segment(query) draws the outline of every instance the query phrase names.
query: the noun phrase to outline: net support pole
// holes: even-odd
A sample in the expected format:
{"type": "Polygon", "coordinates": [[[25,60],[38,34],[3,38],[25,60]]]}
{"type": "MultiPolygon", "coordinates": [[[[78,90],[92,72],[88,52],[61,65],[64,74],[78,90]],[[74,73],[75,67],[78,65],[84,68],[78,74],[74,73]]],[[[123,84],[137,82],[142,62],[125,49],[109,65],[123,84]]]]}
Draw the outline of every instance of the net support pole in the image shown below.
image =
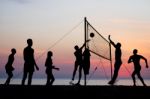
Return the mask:
{"type": "MultiPolygon", "coordinates": [[[[84,21],[84,26],[85,38],[85,43],[86,41],[87,39],[87,20],[85,16],[84,21]]],[[[86,43],[85,44],[85,48],[87,48],[87,43],[86,43]]]]}
{"type": "Polygon", "coordinates": [[[111,72],[111,78],[112,80],[112,75],[113,69],[112,64],[112,60],[111,47],[111,43],[109,43],[110,49],[110,60],[111,72]]]}

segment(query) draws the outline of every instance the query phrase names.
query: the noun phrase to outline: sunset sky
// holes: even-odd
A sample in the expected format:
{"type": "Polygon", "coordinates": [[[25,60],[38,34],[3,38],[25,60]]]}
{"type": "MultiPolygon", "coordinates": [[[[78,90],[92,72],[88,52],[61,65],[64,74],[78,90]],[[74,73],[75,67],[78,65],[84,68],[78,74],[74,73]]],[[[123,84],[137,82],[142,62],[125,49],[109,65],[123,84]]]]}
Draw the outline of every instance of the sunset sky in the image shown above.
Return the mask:
{"type": "MultiPolygon", "coordinates": [[[[85,16],[87,19],[107,40],[109,34],[115,43],[121,42],[122,46],[122,56],[123,64],[120,70],[119,75],[120,78],[131,78],[130,74],[133,70],[133,64],[127,64],[127,61],[130,55],[132,55],[132,50],[136,48],[140,54],[147,58],[150,66],[150,4],[150,0],[0,0],[0,78],[6,77],[5,69],[4,67],[7,61],[11,48],[16,48],[17,52],[15,56],[15,60],[13,65],[15,68],[14,77],[22,77],[23,63],[24,65],[23,54],[23,49],[27,46],[26,41],[29,37],[33,39],[33,47],[35,51],[35,58],[41,71],[35,72],[34,77],[46,77],[45,72],[45,65],[44,67],[47,51],[53,51],[53,62],[55,66],[60,68],[60,71],[54,71],[55,77],[62,78],[67,78],[71,79],[72,74],[74,65],[74,46],[77,45],[82,46],[84,39],[84,24],[83,22],[85,16]],[[67,33],[69,34],[53,47],[53,44],[63,37],[67,33]],[[77,25],[79,26],[70,33],[69,32],[77,25]],[[127,69],[130,71],[128,73],[127,69]]],[[[93,78],[110,78],[110,66],[109,62],[96,56],[92,54],[91,59],[91,67],[90,72],[91,74],[96,66],[98,69],[93,76],[93,78]]],[[[142,67],[141,73],[144,78],[150,78],[150,69],[146,69],[144,61],[141,61],[142,67]]],[[[114,61],[114,49],[112,49],[113,57],[113,63],[114,61]]]]}

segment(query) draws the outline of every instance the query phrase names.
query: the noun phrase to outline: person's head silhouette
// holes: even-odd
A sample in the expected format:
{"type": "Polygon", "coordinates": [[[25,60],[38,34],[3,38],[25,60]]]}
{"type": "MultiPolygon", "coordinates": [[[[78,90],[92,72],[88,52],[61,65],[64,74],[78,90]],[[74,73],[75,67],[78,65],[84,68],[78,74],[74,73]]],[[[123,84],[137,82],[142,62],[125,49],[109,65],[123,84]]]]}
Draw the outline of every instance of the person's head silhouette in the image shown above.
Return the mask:
{"type": "Polygon", "coordinates": [[[32,40],[33,39],[28,39],[27,42],[28,46],[30,46],[31,47],[33,43],[32,40]]]}
{"type": "Polygon", "coordinates": [[[76,51],[77,49],[78,51],[79,47],[77,45],[74,47],[76,51]]]}
{"type": "Polygon", "coordinates": [[[134,55],[136,55],[138,51],[137,49],[134,49],[133,52],[134,55]]]}
{"type": "Polygon", "coordinates": [[[87,48],[86,47],[85,52],[89,52],[89,49],[87,48]]]}
{"type": "Polygon", "coordinates": [[[118,49],[119,48],[121,47],[121,43],[117,43],[116,45],[118,49]]]}
{"type": "Polygon", "coordinates": [[[53,56],[53,54],[50,50],[47,54],[48,58],[49,57],[53,56]]]}
{"type": "Polygon", "coordinates": [[[14,48],[11,49],[12,54],[15,54],[16,53],[16,49],[14,48]]]}

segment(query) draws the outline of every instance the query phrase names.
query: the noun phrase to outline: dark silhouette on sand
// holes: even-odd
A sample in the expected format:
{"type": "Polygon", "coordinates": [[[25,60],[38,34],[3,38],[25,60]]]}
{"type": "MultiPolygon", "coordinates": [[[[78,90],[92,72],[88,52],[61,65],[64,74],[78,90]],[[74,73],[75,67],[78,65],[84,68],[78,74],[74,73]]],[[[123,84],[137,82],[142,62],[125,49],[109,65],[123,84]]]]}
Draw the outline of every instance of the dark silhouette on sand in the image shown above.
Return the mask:
{"type": "Polygon", "coordinates": [[[7,64],[5,66],[6,72],[8,75],[8,77],[5,83],[5,85],[9,85],[10,81],[13,76],[13,72],[11,72],[15,69],[14,68],[12,65],[14,61],[15,57],[14,59],[14,55],[16,54],[16,49],[12,48],[14,49],[11,49],[11,54],[9,55],[7,64]]]}
{"type": "Polygon", "coordinates": [[[141,59],[145,60],[146,66],[147,69],[148,67],[147,59],[141,55],[139,55],[137,54],[138,50],[136,49],[133,50],[133,55],[131,56],[130,57],[128,61],[128,63],[129,63],[133,62],[134,64],[134,70],[132,74],[132,77],[134,85],[132,86],[136,86],[136,81],[135,76],[136,74],[141,81],[144,87],[145,86],[147,85],[144,83],[143,77],[142,79],[140,72],[141,70],[140,59],[141,59]]]}
{"type": "Polygon", "coordinates": [[[83,62],[82,51],[82,50],[85,46],[86,42],[90,41],[88,39],[79,49],[79,47],[77,44],[74,48],[75,50],[74,54],[76,58],[74,66],[73,76],[72,77],[72,82],[71,80],[70,84],[74,84],[73,83],[75,76],[76,72],[79,66],[79,79],[76,85],[80,85],[80,82],[82,75],[83,62]]]}
{"type": "Polygon", "coordinates": [[[53,77],[52,69],[60,70],[58,69],[60,68],[55,68],[57,67],[53,66],[52,58],[53,54],[50,50],[47,54],[47,58],[45,64],[46,68],[47,80],[46,86],[47,85],[52,85],[55,80],[54,75],[53,77]]]}
{"type": "Polygon", "coordinates": [[[110,34],[108,38],[110,42],[114,47],[115,49],[115,60],[114,69],[114,73],[112,79],[107,83],[113,85],[114,84],[116,79],[117,79],[118,73],[122,63],[121,56],[122,56],[121,47],[121,43],[119,43],[115,44],[110,38],[110,34]]]}
{"type": "Polygon", "coordinates": [[[88,48],[86,48],[83,53],[83,67],[84,73],[85,77],[84,75],[85,79],[84,77],[85,82],[84,84],[86,87],[87,82],[86,84],[86,75],[90,74],[89,73],[90,67],[90,56],[91,56],[90,52],[88,48]]]}
{"type": "Polygon", "coordinates": [[[39,69],[35,61],[34,56],[34,49],[32,47],[33,44],[32,39],[28,39],[27,42],[28,46],[24,49],[23,54],[25,63],[24,64],[24,69],[23,73],[25,74],[23,74],[22,85],[26,84],[25,83],[25,81],[28,75],[28,85],[31,85],[33,73],[34,71],[34,65],[38,71],[39,69]]]}

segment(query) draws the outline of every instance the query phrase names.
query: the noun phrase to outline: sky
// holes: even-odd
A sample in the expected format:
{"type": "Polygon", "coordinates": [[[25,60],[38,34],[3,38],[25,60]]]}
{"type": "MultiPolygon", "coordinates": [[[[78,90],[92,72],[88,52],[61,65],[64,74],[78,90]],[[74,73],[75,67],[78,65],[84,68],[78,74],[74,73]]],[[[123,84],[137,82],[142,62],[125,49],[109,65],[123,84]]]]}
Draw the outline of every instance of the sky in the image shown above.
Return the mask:
{"type": "MultiPolygon", "coordinates": [[[[107,39],[110,34],[112,39],[116,43],[121,41],[122,47],[122,56],[123,64],[120,69],[119,76],[121,78],[131,78],[131,74],[133,70],[133,64],[127,64],[127,60],[132,53],[133,49],[138,49],[139,53],[148,59],[148,63],[150,63],[150,39],[149,41],[150,33],[150,1],[148,0],[0,0],[0,64],[0,77],[2,78],[7,76],[4,67],[8,59],[8,56],[10,53],[11,48],[16,48],[17,52],[15,56],[15,60],[13,65],[15,68],[14,77],[22,77],[23,63],[24,65],[23,54],[23,49],[27,46],[26,41],[29,37],[33,39],[33,47],[35,51],[35,58],[40,70],[35,72],[34,77],[46,77],[45,72],[45,63],[47,51],[52,50],[54,55],[53,58],[53,62],[55,66],[60,68],[60,71],[54,71],[55,77],[58,78],[67,78],[71,79],[72,74],[74,66],[74,62],[75,58],[73,52],[74,54],[74,46],[77,45],[82,46],[84,39],[84,25],[83,21],[85,16],[87,19],[95,28],[102,35],[107,39]]],[[[109,62],[97,56],[92,54],[91,59],[91,63],[90,74],[94,78],[110,78],[110,66],[109,62]],[[98,67],[97,71],[94,72],[95,67],[98,67]]],[[[146,69],[144,61],[141,61],[142,67],[141,73],[144,78],[150,78],[150,69],[146,69]]],[[[112,47],[112,52],[113,64],[114,62],[114,50],[112,47]]]]}

